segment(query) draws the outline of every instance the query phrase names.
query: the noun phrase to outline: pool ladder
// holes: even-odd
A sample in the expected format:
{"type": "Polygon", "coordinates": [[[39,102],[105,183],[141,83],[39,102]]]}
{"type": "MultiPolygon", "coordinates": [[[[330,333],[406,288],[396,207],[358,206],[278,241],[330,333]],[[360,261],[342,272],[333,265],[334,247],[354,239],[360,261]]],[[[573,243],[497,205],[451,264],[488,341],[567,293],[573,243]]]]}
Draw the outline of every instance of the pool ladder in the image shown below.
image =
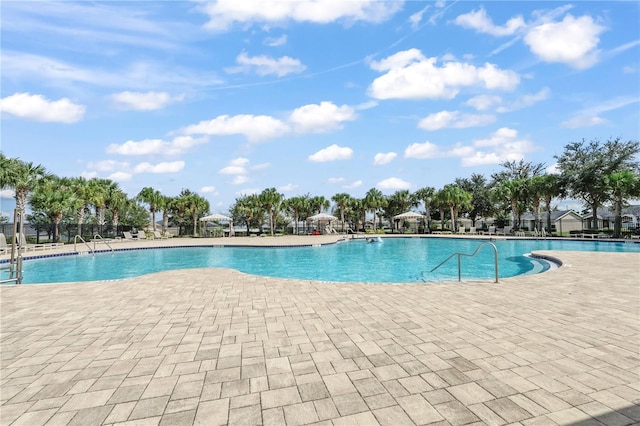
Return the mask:
{"type": "Polygon", "coordinates": [[[458,262],[458,281],[461,281],[461,256],[469,257],[475,257],[482,247],[486,245],[490,245],[494,250],[495,272],[495,283],[498,283],[499,274],[498,271],[498,252],[497,248],[494,243],[488,242],[482,242],[472,254],[468,254],[457,252],[452,254],[439,264],[429,272],[433,272],[449,261],[449,260],[455,256],[457,256],[458,262]]]}

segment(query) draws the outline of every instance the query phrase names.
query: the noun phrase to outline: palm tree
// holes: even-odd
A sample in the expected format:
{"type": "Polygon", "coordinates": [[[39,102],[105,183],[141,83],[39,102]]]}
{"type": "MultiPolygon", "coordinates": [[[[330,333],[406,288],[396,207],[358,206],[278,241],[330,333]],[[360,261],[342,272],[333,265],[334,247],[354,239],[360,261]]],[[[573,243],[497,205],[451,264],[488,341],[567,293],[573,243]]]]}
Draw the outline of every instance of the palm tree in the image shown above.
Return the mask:
{"type": "Polygon", "coordinates": [[[513,224],[514,229],[518,229],[522,213],[526,210],[526,202],[528,191],[526,179],[513,179],[501,182],[498,187],[498,194],[507,199],[511,209],[513,224]]]}
{"type": "Polygon", "coordinates": [[[560,177],[554,174],[546,174],[542,175],[539,183],[540,187],[540,192],[545,201],[546,209],[546,226],[548,231],[551,232],[551,202],[554,197],[561,195],[562,191],[560,177]]]}
{"type": "Polygon", "coordinates": [[[236,199],[235,203],[230,207],[230,212],[235,222],[240,223],[245,223],[247,235],[251,234],[250,233],[251,222],[257,218],[262,212],[261,204],[259,196],[256,194],[250,194],[236,199]]]}
{"type": "Polygon", "coordinates": [[[111,187],[108,196],[108,205],[111,211],[112,217],[112,223],[113,231],[116,235],[117,233],[120,212],[125,208],[128,201],[129,201],[126,195],[120,188],[116,187],[111,187]]]}
{"type": "Polygon", "coordinates": [[[72,208],[72,183],[70,179],[51,176],[47,179],[41,181],[35,187],[29,199],[32,209],[44,213],[50,220],[53,225],[53,242],[59,242],[59,225],[62,220],[64,214],[72,208]]]}
{"type": "Polygon", "coordinates": [[[442,189],[444,199],[449,207],[452,220],[452,230],[455,231],[458,229],[458,214],[460,209],[471,204],[472,195],[455,184],[448,184],[442,189]]]}
{"type": "Polygon", "coordinates": [[[187,202],[188,210],[191,215],[191,218],[193,222],[193,236],[197,236],[197,230],[198,220],[201,215],[209,211],[210,207],[209,203],[207,200],[195,193],[191,193],[191,194],[187,196],[187,202]]]}
{"type": "Polygon", "coordinates": [[[301,215],[304,211],[308,209],[309,195],[299,196],[292,197],[283,201],[283,207],[292,215],[296,234],[299,234],[298,224],[300,220],[301,215]]]}
{"type": "Polygon", "coordinates": [[[0,152],[0,188],[3,189],[9,188],[15,191],[16,209],[23,214],[25,214],[28,195],[33,191],[40,181],[49,177],[50,175],[42,165],[35,165],[31,162],[25,162],[15,158],[6,157],[0,152]]]}
{"type": "MultiPolygon", "coordinates": [[[[432,199],[432,205],[439,210],[440,218],[440,229],[444,231],[445,223],[445,213],[447,208],[449,207],[448,202],[448,198],[447,194],[443,188],[435,193],[432,199]]],[[[453,217],[452,219],[452,226],[453,224],[453,217]]]]}
{"type": "Polygon", "coordinates": [[[639,177],[629,170],[623,170],[606,176],[605,179],[611,190],[613,200],[615,217],[614,222],[614,237],[619,238],[621,234],[622,222],[622,208],[625,200],[631,197],[640,195],[640,181],[639,177]]]}
{"type": "Polygon", "coordinates": [[[144,187],[139,193],[136,198],[140,201],[144,203],[148,204],[150,213],[152,217],[152,221],[153,231],[156,231],[156,225],[155,214],[158,208],[159,204],[163,202],[163,195],[158,191],[150,187],[144,187]]]}
{"type": "Polygon", "coordinates": [[[328,209],[330,206],[330,201],[328,200],[323,196],[316,196],[309,199],[309,206],[311,211],[315,214],[320,213],[324,210],[328,209]]]}
{"type": "Polygon", "coordinates": [[[371,210],[373,213],[373,219],[374,231],[376,231],[376,214],[378,209],[384,207],[386,201],[384,196],[381,191],[375,188],[371,188],[365,195],[364,202],[368,210],[371,210]]]}
{"type": "Polygon", "coordinates": [[[415,192],[414,196],[424,204],[425,208],[426,224],[425,229],[425,233],[430,233],[431,211],[433,200],[435,193],[435,188],[426,186],[420,189],[415,192]]]}
{"type": "Polygon", "coordinates": [[[102,234],[104,225],[106,224],[105,213],[109,199],[109,194],[119,186],[114,182],[109,179],[92,178],[88,183],[91,196],[91,204],[95,207],[96,211],[97,222],[100,228],[100,234],[102,234]]]}
{"type": "Polygon", "coordinates": [[[270,229],[270,234],[274,236],[274,225],[276,218],[278,212],[284,196],[277,192],[276,188],[269,188],[264,190],[263,190],[259,197],[262,205],[267,211],[269,219],[270,229]]]}
{"type": "Polygon", "coordinates": [[[91,188],[88,181],[83,177],[75,177],[70,179],[70,185],[72,190],[73,196],[71,203],[75,211],[75,216],[77,223],[77,235],[82,236],[82,227],[88,207],[91,203],[91,188]]]}
{"type": "Polygon", "coordinates": [[[344,232],[345,216],[345,211],[350,202],[351,196],[346,193],[339,193],[335,195],[330,199],[336,203],[336,205],[340,212],[341,221],[342,225],[342,232],[344,232]]]}
{"type": "Polygon", "coordinates": [[[164,234],[167,230],[169,223],[169,215],[171,208],[173,197],[163,196],[161,200],[158,204],[158,208],[161,209],[162,213],[163,220],[162,231],[164,234]]]}

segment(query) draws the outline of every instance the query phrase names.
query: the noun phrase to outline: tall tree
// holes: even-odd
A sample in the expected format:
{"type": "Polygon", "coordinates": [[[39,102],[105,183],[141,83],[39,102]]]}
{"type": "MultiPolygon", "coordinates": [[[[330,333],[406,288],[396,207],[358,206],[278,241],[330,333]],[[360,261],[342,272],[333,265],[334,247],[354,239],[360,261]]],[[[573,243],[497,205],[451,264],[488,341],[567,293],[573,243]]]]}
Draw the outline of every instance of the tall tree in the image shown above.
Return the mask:
{"type": "Polygon", "coordinates": [[[290,215],[292,216],[294,224],[294,233],[299,235],[299,229],[298,225],[301,219],[301,216],[304,211],[308,209],[309,194],[302,196],[296,196],[283,200],[283,206],[290,215]]]}
{"type": "Polygon", "coordinates": [[[330,206],[330,201],[323,196],[314,196],[309,199],[309,206],[314,215],[322,212],[323,210],[327,210],[330,206]]]}
{"type": "Polygon", "coordinates": [[[444,186],[442,196],[449,208],[452,220],[452,230],[457,232],[458,226],[458,216],[460,209],[464,208],[470,204],[472,198],[471,194],[464,190],[456,184],[449,184],[444,186]]]}
{"type": "Polygon", "coordinates": [[[562,177],[562,183],[570,196],[581,199],[591,208],[591,219],[590,228],[597,229],[597,209],[609,200],[611,195],[606,176],[625,170],[636,172],[639,168],[637,156],[640,151],[640,141],[628,141],[624,142],[619,138],[612,140],[608,140],[603,144],[598,140],[573,142],[566,145],[562,154],[555,157],[562,177]]]}
{"type": "Polygon", "coordinates": [[[77,222],[77,235],[82,236],[82,226],[84,222],[85,216],[88,210],[88,206],[90,205],[92,200],[91,195],[91,187],[88,181],[83,177],[77,177],[69,179],[73,195],[71,203],[75,211],[75,218],[77,222]]]}
{"type": "Polygon", "coordinates": [[[562,195],[561,181],[559,175],[553,174],[546,174],[541,176],[539,181],[541,193],[545,201],[546,211],[546,228],[548,232],[551,232],[552,221],[551,220],[551,203],[552,199],[562,195]]]}
{"type": "Polygon", "coordinates": [[[40,181],[49,177],[50,175],[42,165],[35,165],[31,162],[25,162],[17,158],[13,158],[7,157],[0,153],[0,189],[10,189],[14,190],[16,203],[16,209],[24,214],[26,210],[26,206],[29,193],[33,191],[40,181]]]}
{"type": "Polygon", "coordinates": [[[149,210],[151,214],[153,231],[156,232],[156,225],[155,214],[158,209],[159,204],[163,202],[163,195],[159,191],[154,189],[151,187],[144,187],[139,193],[136,198],[140,201],[147,204],[149,206],[149,210]]]}
{"type": "Polygon", "coordinates": [[[365,194],[364,201],[365,205],[367,209],[372,211],[373,215],[373,219],[374,231],[376,231],[376,214],[379,209],[385,206],[386,200],[382,192],[376,188],[372,188],[365,194]]]}
{"type": "Polygon", "coordinates": [[[274,226],[278,212],[284,196],[275,189],[277,188],[268,188],[263,190],[259,196],[262,206],[266,209],[266,213],[268,214],[270,229],[270,234],[274,236],[274,226]]]}
{"type": "Polygon", "coordinates": [[[100,234],[102,234],[104,225],[106,224],[105,212],[108,204],[110,194],[119,186],[115,182],[109,179],[92,178],[88,183],[91,196],[91,204],[95,207],[97,223],[99,226],[100,234]]]}
{"type": "Polygon", "coordinates": [[[47,179],[41,180],[35,187],[29,199],[30,204],[33,210],[42,212],[49,218],[53,226],[53,242],[59,242],[59,226],[64,214],[72,209],[72,185],[70,179],[66,178],[60,178],[56,176],[51,176],[47,179]]]}
{"type": "Polygon", "coordinates": [[[435,188],[426,186],[418,190],[414,193],[415,197],[422,202],[425,208],[425,212],[426,220],[425,233],[430,233],[431,219],[431,210],[433,206],[433,201],[435,193],[435,188]]]}
{"type": "Polygon", "coordinates": [[[605,177],[605,181],[611,190],[614,209],[614,238],[620,238],[622,225],[622,209],[627,199],[631,197],[640,196],[640,177],[629,170],[623,170],[606,176],[605,177]]]}
{"type": "Polygon", "coordinates": [[[348,193],[339,193],[334,195],[331,199],[336,203],[336,206],[340,213],[341,222],[342,226],[342,232],[344,232],[345,226],[345,212],[348,207],[351,197],[348,193]]]}
{"type": "Polygon", "coordinates": [[[488,217],[492,212],[494,207],[491,201],[491,190],[486,178],[482,175],[475,173],[473,173],[470,178],[459,178],[455,181],[458,186],[472,195],[472,199],[468,213],[474,227],[478,217],[488,217]]]}

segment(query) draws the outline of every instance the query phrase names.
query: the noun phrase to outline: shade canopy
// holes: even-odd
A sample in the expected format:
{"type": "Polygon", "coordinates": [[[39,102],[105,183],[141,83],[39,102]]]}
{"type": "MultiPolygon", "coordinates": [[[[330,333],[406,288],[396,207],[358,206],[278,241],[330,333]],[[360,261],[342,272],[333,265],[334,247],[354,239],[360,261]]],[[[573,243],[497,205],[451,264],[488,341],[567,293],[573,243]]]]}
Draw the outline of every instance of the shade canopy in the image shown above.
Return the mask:
{"type": "Polygon", "coordinates": [[[408,219],[421,219],[425,216],[421,214],[416,212],[410,211],[397,215],[393,217],[395,220],[408,219]]]}
{"type": "Polygon", "coordinates": [[[213,221],[226,221],[231,222],[232,218],[229,217],[221,214],[213,214],[199,219],[199,220],[204,222],[213,221]]]}
{"type": "Polygon", "coordinates": [[[329,221],[329,222],[338,220],[338,218],[332,215],[325,213],[318,213],[318,214],[308,217],[307,220],[314,221],[329,221]]]}

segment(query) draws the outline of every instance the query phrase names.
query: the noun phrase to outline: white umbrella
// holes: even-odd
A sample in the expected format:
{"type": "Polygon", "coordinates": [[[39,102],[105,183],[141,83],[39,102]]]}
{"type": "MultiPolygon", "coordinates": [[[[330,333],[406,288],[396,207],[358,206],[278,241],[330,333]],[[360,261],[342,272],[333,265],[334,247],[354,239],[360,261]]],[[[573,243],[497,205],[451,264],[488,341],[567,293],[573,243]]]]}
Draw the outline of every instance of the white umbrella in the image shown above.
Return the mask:
{"type": "Polygon", "coordinates": [[[410,211],[394,216],[393,219],[398,221],[402,220],[406,220],[410,221],[414,220],[417,222],[425,217],[425,216],[419,213],[411,211],[410,211]]]}
{"type": "Polygon", "coordinates": [[[330,222],[335,220],[337,222],[338,218],[332,215],[325,213],[319,213],[317,214],[309,217],[306,219],[313,221],[328,221],[330,222]]]}
{"type": "Polygon", "coordinates": [[[232,221],[232,218],[229,217],[221,214],[214,214],[200,218],[200,221],[232,221]]]}
{"type": "Polygon", "coordinates": [[[229,236],[233,236],[232,219],[233,218],[220,214],[214,214],[198,219],[202,222],[216,221],[220,221],[224,222],[225,221],[229,223],[229,236]]]}
{"type": "Polygon", "coordinates": [[[425,217],[421,214],[416,212],[410,211],[394,216],[393,218],[397,220],[406,219],[420,219],[425,217]]]}

